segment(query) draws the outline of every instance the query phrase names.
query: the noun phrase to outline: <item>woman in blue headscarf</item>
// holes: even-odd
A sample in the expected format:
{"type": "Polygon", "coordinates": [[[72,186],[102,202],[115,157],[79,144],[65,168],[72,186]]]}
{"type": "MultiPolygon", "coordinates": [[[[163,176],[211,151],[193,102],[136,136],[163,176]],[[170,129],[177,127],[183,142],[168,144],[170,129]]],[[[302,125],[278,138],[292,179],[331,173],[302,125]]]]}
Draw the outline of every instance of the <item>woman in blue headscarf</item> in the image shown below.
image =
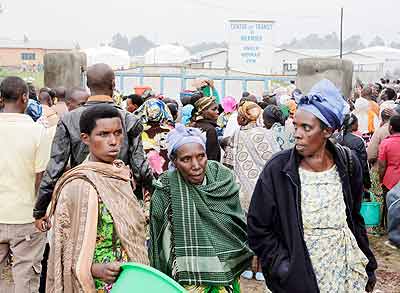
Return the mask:
{"type": "Polygon", "coordinates": [[[358,159],[349,149],[334,145],[329,139],[333,132],[341,128],[345,116],[348,112],[349,106],[333,83],[328,80],[322,80],[313,87],[308,95],[301,98],[294,118],[295,134],[295,147],[279,153],[267,163],[257,182],[250,206],[248,217],[248,234],[250,247],[260,258],[267,285],[273,292],[294,292],[298,293],[323,292],[371,292],[376,282],[375,273],[377,264],[369,245],[364,223],[360,210],[363,187],[363,173],[358,159]]]}
{"type": "Polygon", "coordinates": [[[190,124],[192,117],[192,112],[194,108],[194,106],[190,104],[188,104],[184,106],[181,111],[181,124],[188,126],[190,124]]]}

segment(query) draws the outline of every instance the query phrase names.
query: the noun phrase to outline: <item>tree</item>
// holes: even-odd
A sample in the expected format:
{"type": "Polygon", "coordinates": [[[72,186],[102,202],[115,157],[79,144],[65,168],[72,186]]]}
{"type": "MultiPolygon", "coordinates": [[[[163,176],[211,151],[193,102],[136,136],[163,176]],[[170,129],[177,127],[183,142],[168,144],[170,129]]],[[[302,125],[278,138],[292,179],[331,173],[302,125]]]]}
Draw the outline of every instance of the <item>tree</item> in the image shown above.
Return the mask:
{"type": "Polygon", "coordinates": [[[143,56],[148,50],[157,46],[156,44],[149,40],[145,37],[141,35],[140,35],[130,39],[129,44],[129,55],[132,56],[143,56]]]}
{"type": "Polygon", "coordinates": [[[339,40],[337,34],[334,32],[321,37],[317,34],[313,33],[301,39],[297,39],[295,38],[289,43],[283,44],[280,46],[281,48],[304,49],[334,49],[338,48],[339,44],[339,40]]]}
{"type": "Polygon", "coordinates": [[[400,49],[400,43],[398,42],[393,41],[392,43],[391,41],[390,47],[398,49],[400,49]]]}
{"type": "Polygon", "coordinates": [[[187,48],[192,54],[194,54],[212,49],[219,48],[227,48],[228,46],[229,45],[225,42],[217,43],[219,42],[201,42],[203,43],[196,44],[187,48]]]}
{"type": "Polygon", "coordinates": [[[375,38],[369,43],[369,47],[378,46],[385,46],[385,42],[381,37],[377,36],[375,36],[375,38]]]}
{"type": "Polygon", "coordinates": [[[343,46],[344,50],[348,51],[352,51],[361,49],[365,48],[365,47],[364,43],[363,43],[360,35],[353,35],[351,36],[345,40],[344,39],[343,46]]]}
{"type": "Polygon", "coordinates": [[[336,49],[339,47],[340,43],[340,41],[336,32],[333,32],[333,33],[326,35],[325,34],[324,41],[324,48],[329,49],[336,49]]]}
{"type": "Polygon", "coordinates": [[[119,33],[112,35],[112,38],[110,46],[115,48],[124,50],[128,51],[129,49],[129,42],[127,36],[123,36],[123,35],[119,33]]]}

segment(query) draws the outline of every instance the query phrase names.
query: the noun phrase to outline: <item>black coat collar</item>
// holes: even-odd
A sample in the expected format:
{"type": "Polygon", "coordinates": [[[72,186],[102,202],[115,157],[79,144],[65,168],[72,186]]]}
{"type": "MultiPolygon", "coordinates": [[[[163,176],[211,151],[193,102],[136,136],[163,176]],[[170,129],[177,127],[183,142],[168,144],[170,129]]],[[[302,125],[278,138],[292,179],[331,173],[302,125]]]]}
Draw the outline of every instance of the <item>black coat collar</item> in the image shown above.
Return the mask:
{"type": "MultiPolygon", "coordinates": [[[[282,170],[285,173],[290,176],[293,181],[298,185],[300,185],[299,171],[298,171],[300,163],[303,158],[298,152],[295,147],[291,151],[289,159],[282,170]]],[[[339,152],[334,144],[328,139],[326,147],[330,152],[333,156],[333,158],[340,176],[342,178],[347,175],[346,172],[346,163],[339,152]]]]}

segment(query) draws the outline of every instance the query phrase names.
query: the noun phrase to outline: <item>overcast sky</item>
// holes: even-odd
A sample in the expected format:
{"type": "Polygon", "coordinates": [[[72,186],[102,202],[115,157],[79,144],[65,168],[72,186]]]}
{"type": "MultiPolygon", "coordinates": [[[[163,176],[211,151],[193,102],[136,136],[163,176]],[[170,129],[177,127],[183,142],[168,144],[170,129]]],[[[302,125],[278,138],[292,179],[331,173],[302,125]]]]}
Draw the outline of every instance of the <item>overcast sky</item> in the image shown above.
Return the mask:
{"type": "Polygon", "coordinates": [[[79,42],[82,47],[95,46],[102,42],[109,41],[113,33],[120,32],[130,37],[141,34],[158,43],[176,42],[190,44],[206,41],[223,41],[228,39],[226,33],[226,24],[228,19],[242,19],[275,20],[275,45],[288,41],[295,37],[299,38],[314,32],[324,34],[334,31],[339,32],[340,7],[344,6],[344,36],[360,33],[367,44],[375,35],[379,35],[387,41],[400,41],[399,26],[400,0],[272,0],[115,0],[0,0],[5,10],[0,16],[0,37],[5,38],[22,39],[25,33],[30,39],[43,40],[70,40],[79,42]]]}

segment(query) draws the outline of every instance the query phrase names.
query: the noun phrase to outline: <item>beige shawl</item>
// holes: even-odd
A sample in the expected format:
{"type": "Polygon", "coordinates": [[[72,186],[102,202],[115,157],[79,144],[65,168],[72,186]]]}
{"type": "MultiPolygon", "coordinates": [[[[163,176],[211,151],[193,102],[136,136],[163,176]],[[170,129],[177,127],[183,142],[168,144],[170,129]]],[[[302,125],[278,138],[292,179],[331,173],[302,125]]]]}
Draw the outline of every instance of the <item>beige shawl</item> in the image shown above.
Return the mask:
{"type": "Polygon", "coordinates": [[[47,292],[95,292],[94,281],[91,274],[91,267],[96,243],[98,212],[98,203],[99,197],[112,215],[116,231],[123,247],[127,253],[130,261],[144,264],[148,264],[148,256],[145,246],[144,217],[140,207],[132,191],[130,171],[120,160],[112,165],[101,163],[88,162],[76,167],[63,175],[57,183],[53,196],[50,216],[54,215],[53,237],[52,237],[47,276],[47,292]]]}

